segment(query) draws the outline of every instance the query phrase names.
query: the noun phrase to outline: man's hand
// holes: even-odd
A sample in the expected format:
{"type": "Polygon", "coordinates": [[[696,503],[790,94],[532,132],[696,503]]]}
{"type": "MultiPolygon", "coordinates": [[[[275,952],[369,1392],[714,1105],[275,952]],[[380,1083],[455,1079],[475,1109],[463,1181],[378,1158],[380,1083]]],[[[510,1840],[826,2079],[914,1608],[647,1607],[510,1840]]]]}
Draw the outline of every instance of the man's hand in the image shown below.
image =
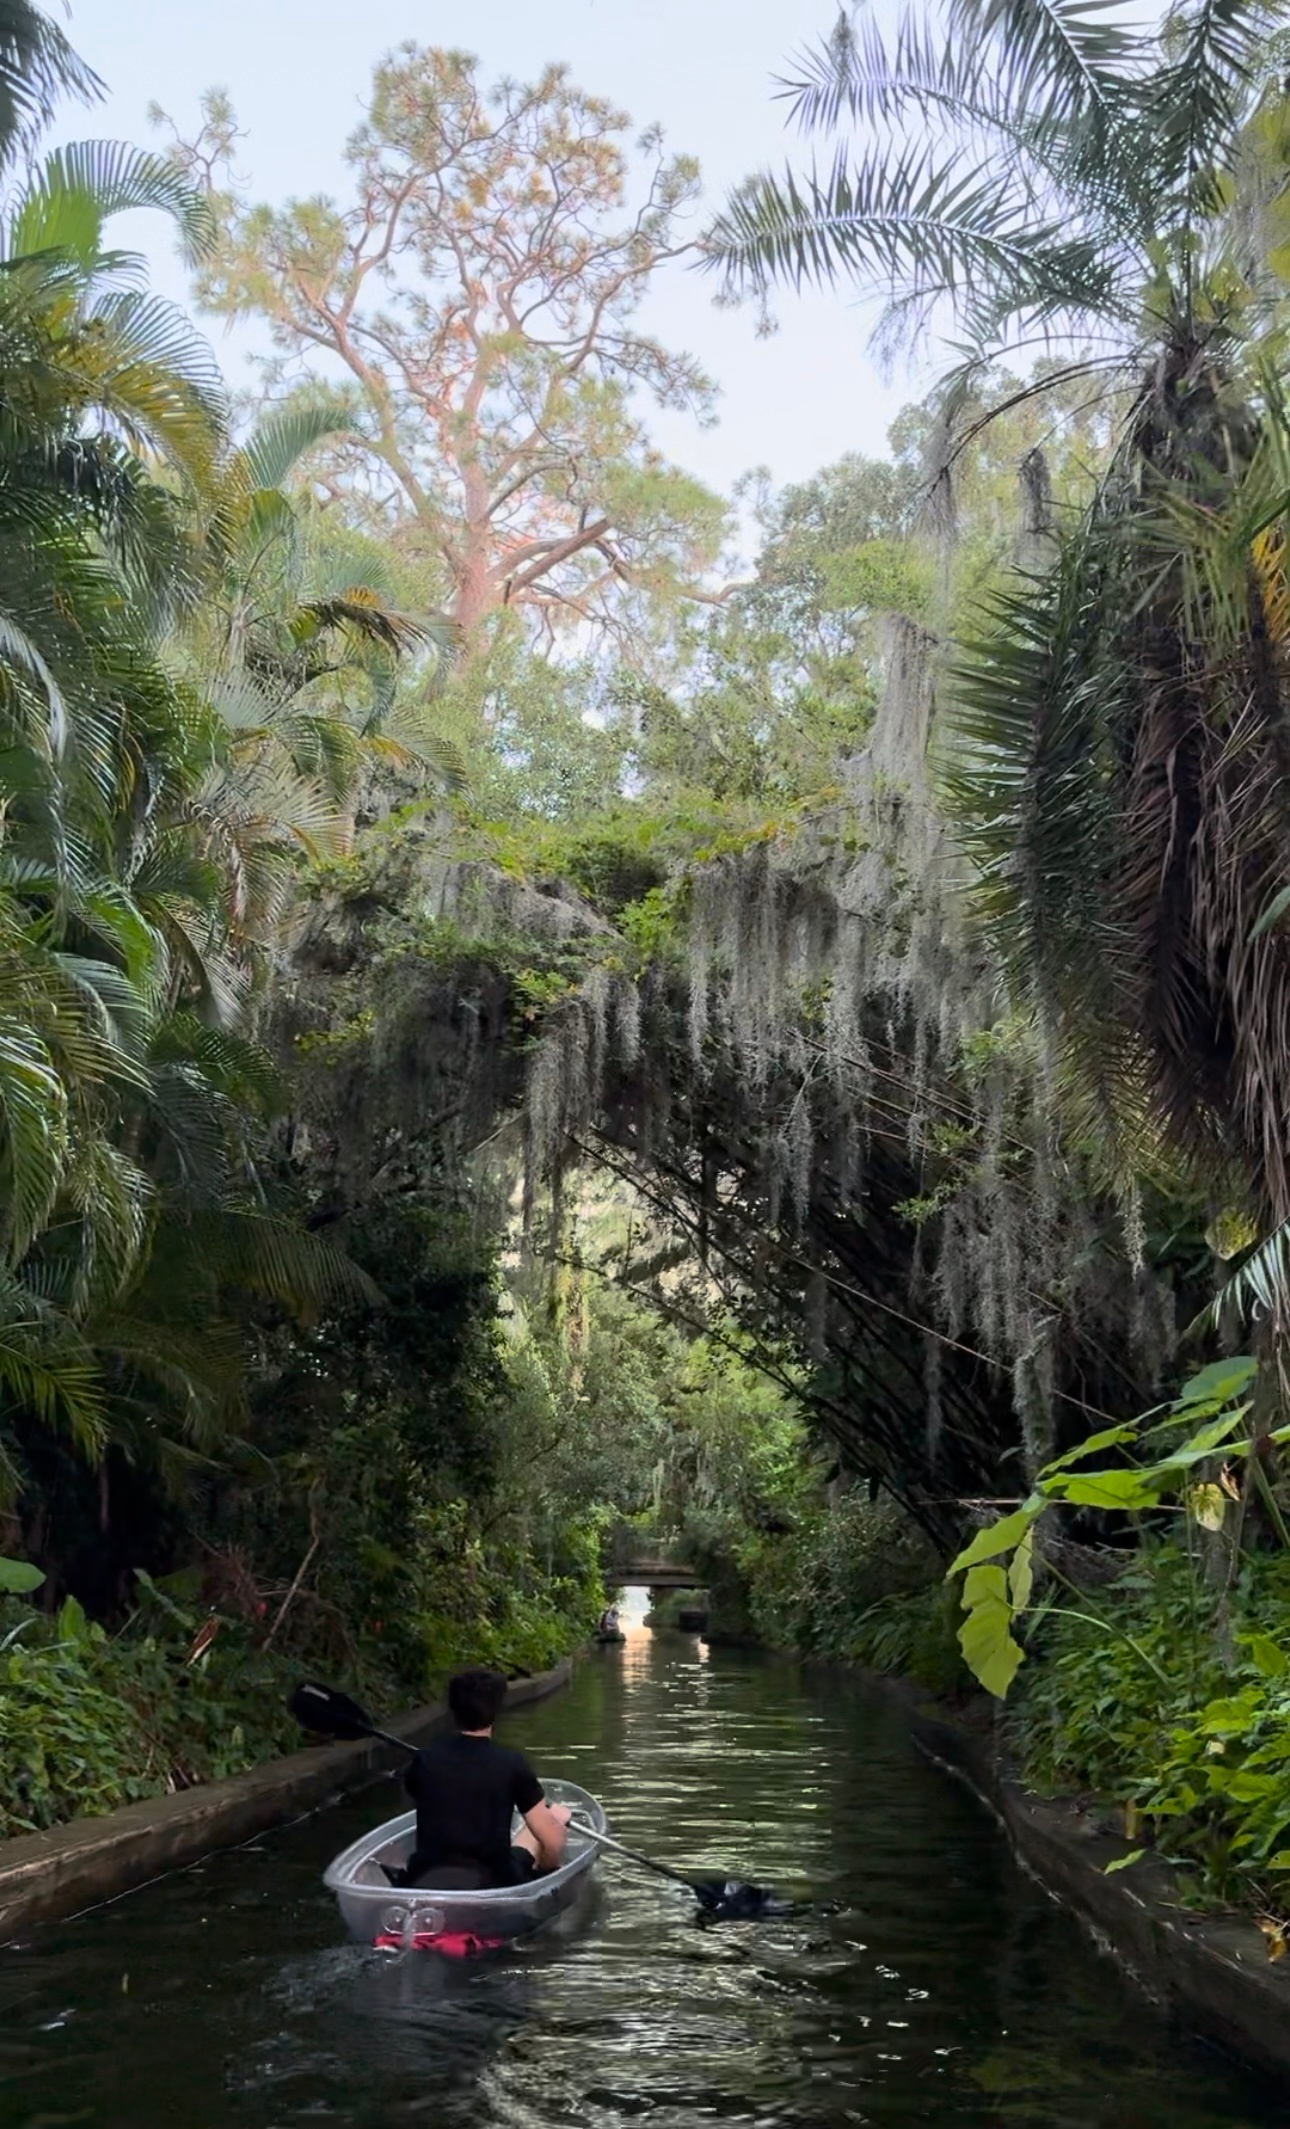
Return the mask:
{"type": "Polygon", "coordinates": [[[524,1815],[526,1824],[539,1846],[539,1866],[547,1871],[556,1868],[562,1859],[566,1843],[566,1831],[571,1814],[567,1807],[548,1804],[545,1799],[524,1815]]]}

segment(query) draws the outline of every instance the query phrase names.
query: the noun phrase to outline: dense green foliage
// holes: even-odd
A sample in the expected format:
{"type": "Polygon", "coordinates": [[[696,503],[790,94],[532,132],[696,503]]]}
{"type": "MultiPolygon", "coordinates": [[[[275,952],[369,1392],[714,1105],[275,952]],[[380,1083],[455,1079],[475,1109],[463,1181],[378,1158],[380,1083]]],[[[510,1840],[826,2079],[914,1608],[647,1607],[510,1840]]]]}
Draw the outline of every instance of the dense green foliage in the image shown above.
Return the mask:
{"type": "Polygon", "coordinates": [[[1069,1601],[1058,1591],[1037,1632],[1037,1655],[1013,1719],[1017,1748],[1029,1779],[1043,1790],[1080,1793],[1105,1809],[1111,1825],[1140,1851],[1150,1842],[1183,1870],[1183,1887],[1197,1898],[1257,1902],[1265,1912],[1283,1913],[1290,1899],[1290,1809],[1284,1773],[1290,1754],[1288,1563],[1285,1554],[1247,1559],[1228,1591],[1209,1586],[1196,1547],[1152,1545],[1104,1594],[1069,1601]]]}
{"type": "MultiPolygon", "coordinates": [[[[988,959],[1014,1081],[1047,1110],[1046,1148],[1026,1129],[1023,1106],[994,1108],[995,1151],[981,1162],[980,1107],[967,1092],[910,1211],[933,1248],[986,1177],[994,1208],[978,1232],[1006,1254],[1005,1189],[1020,1183],[1032,1210],[1008,1284],[1054,1292],[1078,1258],[1068,1239],[1045,1251],[1055,1204],[1108,1188],[1120,1201],[1128,1250],[1119,1278],[1155,1293],[1167,1263],[1184,1306],[1194,1368],[1221,1317],[1250,1324],[1260,1363],[1216,1363],[1140,1422],[1127,1387],[1060,1374],[1076,1328],[1013,1306],[1019,1426],[1008,1483],[978,1487],[1018,1503],[961,1550],[964,1658],[993,1694],[1006,1695],[1020,1665],[1027,1753],[1034,1772],[1114,1792],[1222,1898],[1241,1892],[1284,1914],[1280,1851],[1282,1451],[1286,1372],[1286,750],[1290,730],[1284,566],[1290,457],[1282,380],[1289,161],[1280,45],[1261,6],[1179,7],[1145,31],[1077,7],[936,0],[887,29],[847,15],[796,67],[795,115],[830,151],[809,177],[750,179],[712,228],[709,250],[736,292],[843,277],[886,295],[892,338],[952,319],[960,360],[947,382],[935,467],[951,477],[982,372],[1036,330],[1057,353],[1011,403],[1053,404],[1054,387],[1085,391],[1104,422],[1085,491],[1054,495],[1045,455],[1028,459],[1011,562],[948,606],[949,653],[918,706],[939,741],[942,813],[961,867],[967,950],[988,959]],[[1109,1574],[1090,1621],[1088,1543],[1124,1515],[1181,1518],[1181,1552],[1142,1539],[1132,1571],[1109,1574]]],[[[907,968],[907,991],[928,977],[921,1040],[954,996],[944,959],[907,968]]],[[[1138,1409],[1178,1382],[1177,1319],[1150,1357],[1138,1409]]],[[[941,1293],[969,1291],[959,1248],[935,1264],[941,1293]]],[[[994,1281],[976,1320],[988,1358],[996,1353],[994,1281]]],[[[917,864],[944,851],[924,835],[917,864]]]]}
{"type": "Polygon", "coordinates": [[[719,1631],[997,1695],[1034,1781],[1092,1792],[1215,1895],[1286,1913],[1285,1407],[1290,428],[1280,387],[1290,169],[1284,95],[1255,6],[1185,7],[1150,37],[1094,20],[1083,0],[950,0],[894,39],[847,17],[798,85],[806,129],[874,133],[825,180],[753,181],[701,245],[743,287],[849,272],[886,287],[890,334],[953,314],[967,359],[875,461],[852,454],[753,507],[755,555],[734,566],[731,510],[654,447],[648,403],[706,413],[710,381],[639,329],[638,303],[673,254],[699,175],[557,69],[486,101],[468,56],[408,45],[382,62],[348,154],[354,197],[254,207],[224,181],[237,128],[224,97],[164,156],[97,142],[41,158],[40,131],[60,97],[96,87],[49,21],[13,0],[0,35],[0,1574],[0,1831],[232,1771],[283,1743],[282,1684],[307,1661],[386,1705],[430,1694],[463,1659],[536,1670],[583,1638],[604,1599],[604,1543],[624,1519],[694,1557],[719,1631]],[[145,206],[177,228],[202,308],[265,320],[281,353],[253,415],[235,419],[201,335],[114,246],[113,217],[145,206]]]}
{"type": "Polygon", "coordinates": [[[958,1619],[953,1593],[944,1588],[936,1554],[905,1517],[891,1507],[850,1492],[837,1499],[820,1498],[783,1536],[753,1535],[739,1547],[737,1556],[747,1587],[748,1619],[760,1638],[775,1646],[789,1647],[913,1679],[931,1691],[954,1695],[972,1686],[956,1642],[958,1619]]]}
{"type": "Polygon", "coordinates": [[[0,1625],[0,1730],[6,1778],[0,1794],[0,1836],[37,1831],[73,1815],[99,1815],[125,1803],[243,1771],[268,1753],[290,1747],[291,1727],[283,1707],[289,1667],[225,1624],[210,1645],[202,1646],[209,1633],[200,1618],[148,1582],[139,1591],[139,1609],[124,1629],[111,1637],[70,1598],[51,1619],[33,1619],[10,1604],[0,1625]]]}

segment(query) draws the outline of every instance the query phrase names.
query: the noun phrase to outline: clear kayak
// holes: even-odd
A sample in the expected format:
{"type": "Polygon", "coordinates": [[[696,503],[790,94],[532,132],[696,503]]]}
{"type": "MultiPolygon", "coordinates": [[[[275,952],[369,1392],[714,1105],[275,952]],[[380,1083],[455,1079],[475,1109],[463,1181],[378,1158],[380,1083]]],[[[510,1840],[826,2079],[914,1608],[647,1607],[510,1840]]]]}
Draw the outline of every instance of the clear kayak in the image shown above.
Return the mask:
{"type": "MultiPolygon", "coordinates": [[[[414,1847],[416,1813],[409,1811],[367,1832],[331,1862],[323,1880],[336,1897],[350,1936],[364,1943],[458,1952],[487,1949],[537,1929],[571,1905],[597,1860],[598,1844],[571,1831],[561,1867],[515,1886],[480,1889],[424,1886],[405,1888],[391,1885],[384,1868],[405,1866],[414,1847]]],[[[609,1830],[602,1805],[589,1793],[570,1782],[544,1782],[548,1802],[566,1805],[598,1831],[609,1830]]]]}

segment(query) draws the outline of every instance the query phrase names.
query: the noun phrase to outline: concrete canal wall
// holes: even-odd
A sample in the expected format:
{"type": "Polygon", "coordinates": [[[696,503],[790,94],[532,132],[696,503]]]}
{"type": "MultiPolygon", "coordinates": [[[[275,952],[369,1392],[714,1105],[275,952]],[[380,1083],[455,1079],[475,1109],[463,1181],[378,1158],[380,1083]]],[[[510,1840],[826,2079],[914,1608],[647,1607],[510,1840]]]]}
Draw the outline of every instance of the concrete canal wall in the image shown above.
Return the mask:
{"type": "MultiPolygon", "coordinates": [[[[312,1746],[229,1779],[131,1805],[101,1818],[82,1818],[40,1833],[0,1842],[0,1944],[33,1925],[63,1918],[128,1891],[216,1850],[236,1845],[361,1786],[399,1762],[397,1751],[374,1740],[348,1744],[312,1746]]],[[[541,1699],[568,1683],[573,1667],[568,1659],[549,1671],[511,1683],[507,1704],[509,1709],[541,1699]]],[[[387,1725],[414,1748],[447,1719],[447,1709],[436,1703],[387,1725]]]]}
{"type": "Polygon", "coordinates": [[[1235,2055],[1281,2077],[1290,2077],[1290,1960],[1270,1962],[1263,1934],[1247,1915],[1196,1915],[1182,1907],[1180,1881],[1164,1862],[1152,1855],[1108,1877],[1105,1866],[1129,1853],[1132,1844],[1107,1832],[1104,1825],[1072,1803],[1043,1801],[1027,1793],[1015,1779],[994,1740],[992,1714],[985,1708],[956,1714],[905,1683],[884,1679],[877,1681],[904,1704],[918,1747],[936,1764],[966,1783],[999,1821],[1022,1868],[1082,1922],[1102,1950],[1114,1957],[1148,1995],[1186,2026],[1235,2055]]]}

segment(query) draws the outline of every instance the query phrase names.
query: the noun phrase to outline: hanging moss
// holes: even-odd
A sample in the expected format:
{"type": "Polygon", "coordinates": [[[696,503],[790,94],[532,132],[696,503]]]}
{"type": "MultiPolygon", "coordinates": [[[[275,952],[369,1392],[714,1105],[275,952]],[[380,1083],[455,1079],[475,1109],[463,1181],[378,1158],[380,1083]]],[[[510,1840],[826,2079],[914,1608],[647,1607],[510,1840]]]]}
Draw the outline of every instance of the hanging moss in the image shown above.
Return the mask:
{"type": "MultiPolygon", "coordinates": [[[[362,904],[335,891],[316,906],[295,958],[295,999],[334,1034],[360,1011],[376,1011],[368,1043],[331,1043],[331,1093],[320,1105],[336,1133],[364,1136],[369,1168],[387,1144],[416,1134],[419,1116],[459,1104],[454,1146],[463,1160],[512,1106],[520,1108],[525,1217],[592,1148],[632,1181],[759,1336],[796,1340],[815,1365],[811,1401],[851,1461],[908,1502],[930,1527],[949,1527],[955,1496],[1013,1487],[1063,1440],[1087,1432],[1088,1412],[1141,1404],[1173,1351],[1173,1276],[1130,1267],[1122,1210],[1093,1191],[1076,1150],[1061,1144],[1043,1030],[1017,1009],[971,915],[966,871],[942,796],[942,652],[929,626],[901,619],[886,633],[882,695],[865,750],[846,765],[843,795],[780,821],[692,839],[659,873],[662,839],[614,824],[581,837],[577,888],[554,870],[551,840],[497,862],[450,831],[395,838],[365,872],[362,904]],[[373,938],[391,985],[371,1007],[373,938]]],[[[1027,538],[1043,539],[1043,467],[1027,467],[1027,538]]]]}

